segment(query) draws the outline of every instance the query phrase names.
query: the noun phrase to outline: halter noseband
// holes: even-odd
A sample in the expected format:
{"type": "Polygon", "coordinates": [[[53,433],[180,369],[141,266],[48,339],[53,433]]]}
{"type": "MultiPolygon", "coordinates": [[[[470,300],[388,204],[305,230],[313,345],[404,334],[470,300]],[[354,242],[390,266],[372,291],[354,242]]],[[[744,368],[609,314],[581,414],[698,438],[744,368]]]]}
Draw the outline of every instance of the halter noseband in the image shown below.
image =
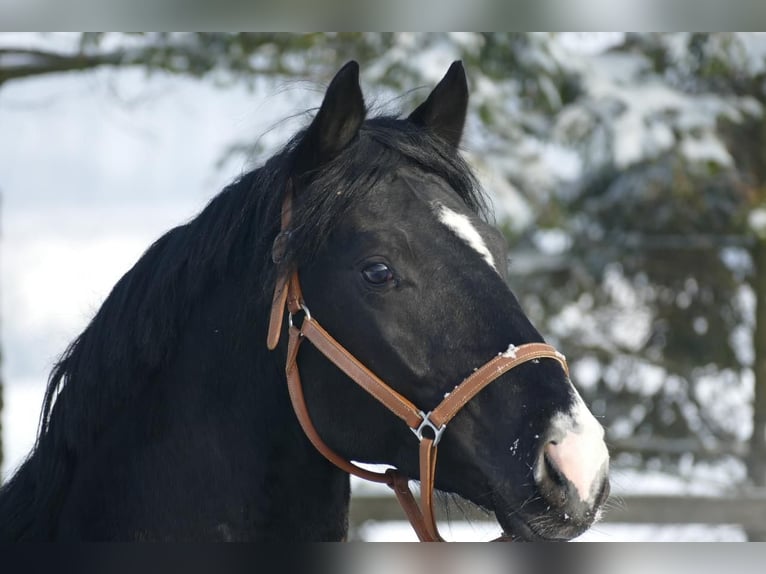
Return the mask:
{"type": "MultiPolygon", "coordinates": [[[[329,461],[344,471],[369,481],[387,484],[394,492],[408,519],[420,541],[443,541],[437,529],[433,506],[433,496],[437,447],[448,423],[482,389],[505,373],[523,363],[544,358],[557,360],[568,375],[568,367],[564,356],[551,346],[543,343],[530,343],[511,348],[506,352],[494,357],[461,382],[436,408],[426,413],[394,390],[369,370],[313,319],[303,299],[297,271],[293,271],[289,278],[277,278],[272,305],[267,342],[268,349],[275,350],[280,338],[286,306],[288,310],[288,345],[286,365],[286,375],[290,399],[302,429],[317,450],[329,461]],[[306,339],[351,379],[385,406],[408,426],[419,440],[420,482],[421,505],[418,505],[408,483],[408,478],[393,468],[381,473],[366,470],[343,458],[326,445],[312,423],[305,401],[297,361],[300,346],[306,339]],[[293,316],[302,312],[304,316],[300,326],[294,324],[293,316]]],[[[288,185],[282,208],[281,231],[274,243],[273,256],[276,263],[282,255],[292,213],[292,188],[288,185]]]]}

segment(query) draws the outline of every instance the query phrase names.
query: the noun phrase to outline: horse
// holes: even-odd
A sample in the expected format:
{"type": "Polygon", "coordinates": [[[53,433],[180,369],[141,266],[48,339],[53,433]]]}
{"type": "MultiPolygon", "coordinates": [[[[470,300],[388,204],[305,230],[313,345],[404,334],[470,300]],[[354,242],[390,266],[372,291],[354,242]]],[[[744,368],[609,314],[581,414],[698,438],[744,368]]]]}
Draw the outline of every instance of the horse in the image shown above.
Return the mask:
{"type": "MultiPolygon", "coordinates": [[[[339,541],[347,536],[351,460],[396,468],[383,476],[406,504],[402,486],[412,480],[467,500],[495,514],[507,540],[568,540],[586,531],[597,518],[609,491],[608,456],[603,431],[570,380],[563,355],[549,350],[510,289],[506,240],[490,223],[485,195],[459,149],[468,107],[468,82],[461,62],[455,62],[427,98],[408,115],[368,115],[359,81],[359,65],[352,61],[336,72],[313,119],[266,162],[228,185],[192,220],[167,232],[121,277],[83,332],[73,341],[52,370],[43,403],[38,437],[30,454],[0,491],[0,540],[130,540],[339,541]],[[437,425],[437,406],[462,392],[461,404],[437,425]],[[303,380],[294,398],[290,369],[303,380]],[[434,443],[441,441],[437,465],[434,443]]],[[[407,511],[414,523],[429,512],[416,504],[407,511]]]]}

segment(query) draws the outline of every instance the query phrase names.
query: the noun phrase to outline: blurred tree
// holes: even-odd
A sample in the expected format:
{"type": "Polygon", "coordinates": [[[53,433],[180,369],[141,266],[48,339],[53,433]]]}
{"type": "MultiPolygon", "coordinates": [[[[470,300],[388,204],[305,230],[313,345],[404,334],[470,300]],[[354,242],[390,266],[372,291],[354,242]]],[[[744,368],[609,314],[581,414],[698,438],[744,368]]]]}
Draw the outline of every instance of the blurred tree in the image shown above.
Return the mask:
{"type": "Polygon", "coordinates": [[[1,45],[0,50],[0,86],[7,82],[43,75],[91,70],[104,67],[119,68],[141,68],[150,73],[163,72],[195,77],[207,77],[221,83],[240,81],[252,82],[269,77],[305,77],[309,72],[334,66],[337,59],[350,58],[352,53],[362,58],[370,57],[371,51],[379,47],[385,49],[385,36],[376,36],[373,42],[365,41],[366,36],[362,34],[293,34],[249,33],[232,34],[218,33],[82,33],[51,36],[41,43],[39,37],[27,45],[1,45]]]}
{"type": "MultiPolygon", "coordinates": [[[[41,75],[113,67],[198,77],[220,84],[267,82],[290,77],[326,78],[351,57],[361,62],[365,82],[385,93],[434,83],[453,59],[464,59],[473,86],[466,147],[493,195],[498,219],[514,246],[512,271],[527,309],[539,326],[572,354],[574,370],[617,448],[635,446],[676,455],[693,450],[719,455],[750,441],[749,474],[757,483],[766,484],[766,173],[765,81],[766,36],[737,34],[569,35],[559,34],[150,34],[80,34],[53,38],[42,48],[0,46],[0,84],[41,75]],[[750,404],[754,415],[742,418],[750,404]]],[[[406,110],[422,95],[408,91],[395,103],[406,110]]],[[[231,150],[251,150],[250,141],[231,150]]]]}
{"type": "MultiPolygon", "coordinates": [[[[715,455],[730,450],[731,442],[750,438],[749,477],[757,484],[766,486],[766,261],[763,237],[766,199],[766,126],[763,115],[766,92],[766,36],[742,34],[627,35],[607,51],[579,58],[550,49],[559,69],[557,89],[575,96],[552,111],[544,130],[547,145],[561,145],[576,151],[580,164],[574,176],[548,188],[548,206],[520,241],[550,247],[568,264],[554,273],[529,278],[526,293],[546,293],[546,297],[530,296],[531,307],[540,309],[539,316],[580,360],[580,368],[593,375],[594,397],[608,397],[607,419],[614,443],[656,445],[659,438],[696,436],[703,450],[715,455]],[[749,422],[743,414],[750,403],[754,412],[749,422]]],[[[689,443],[666,443],[680,445],[675,451],[688,450],[689,443]]]]}

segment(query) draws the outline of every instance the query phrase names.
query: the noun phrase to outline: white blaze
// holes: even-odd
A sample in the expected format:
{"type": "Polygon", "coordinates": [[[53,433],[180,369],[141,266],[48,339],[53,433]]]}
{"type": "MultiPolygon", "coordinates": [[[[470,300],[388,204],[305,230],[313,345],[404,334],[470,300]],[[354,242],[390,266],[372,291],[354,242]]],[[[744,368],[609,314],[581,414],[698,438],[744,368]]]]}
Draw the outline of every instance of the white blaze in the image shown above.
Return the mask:
{"type": "Polygon", "coordinates": [[[439,221],[451,230],[461,239],[482,256],[483,259],[496,271],[497,270],[494,259],[492,255],[478,231],[467,216],[456,212],[443,205],[438,205],[436,210],[439,221]]]}
{"type": "Polygon", "coordinates": [[[589,410],[576,389],[572,387],[575,401],[568,413],[558,413],[551,422],[552,430],[551,442],[546,445],[545,452],[558,469],[575,487],[581,499],[585,502],[593,502],[602,478],[607,473],[609,457],[604,438],[604,429],[589,410]]]}

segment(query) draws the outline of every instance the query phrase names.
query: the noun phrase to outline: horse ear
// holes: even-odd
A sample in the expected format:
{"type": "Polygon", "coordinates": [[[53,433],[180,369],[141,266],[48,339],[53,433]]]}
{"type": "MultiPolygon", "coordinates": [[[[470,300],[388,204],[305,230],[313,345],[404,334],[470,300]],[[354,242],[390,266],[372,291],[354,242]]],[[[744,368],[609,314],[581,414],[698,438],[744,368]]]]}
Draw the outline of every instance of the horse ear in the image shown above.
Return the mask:
{"type": "Polygon", "coordinates": [[[362,93],[359,83],[359,64],[355,61],[350,61],[339,70],[328,87],[319,111],[306,131],[296,150],[296,171],[302,173],[317,168],[333,158],[345,148],[357,134],[364,119],[366,110],[362,93]]]}
{"type": "Polygon", "coordinates": [[[408,119],[417,124],[427,128],[452,145],[457,147],[461,138],[466,117],[468,98],[468,87],[464,68],[461,61],[454,61],[443,78],[424,102],[411,113],[408,119]]]}

